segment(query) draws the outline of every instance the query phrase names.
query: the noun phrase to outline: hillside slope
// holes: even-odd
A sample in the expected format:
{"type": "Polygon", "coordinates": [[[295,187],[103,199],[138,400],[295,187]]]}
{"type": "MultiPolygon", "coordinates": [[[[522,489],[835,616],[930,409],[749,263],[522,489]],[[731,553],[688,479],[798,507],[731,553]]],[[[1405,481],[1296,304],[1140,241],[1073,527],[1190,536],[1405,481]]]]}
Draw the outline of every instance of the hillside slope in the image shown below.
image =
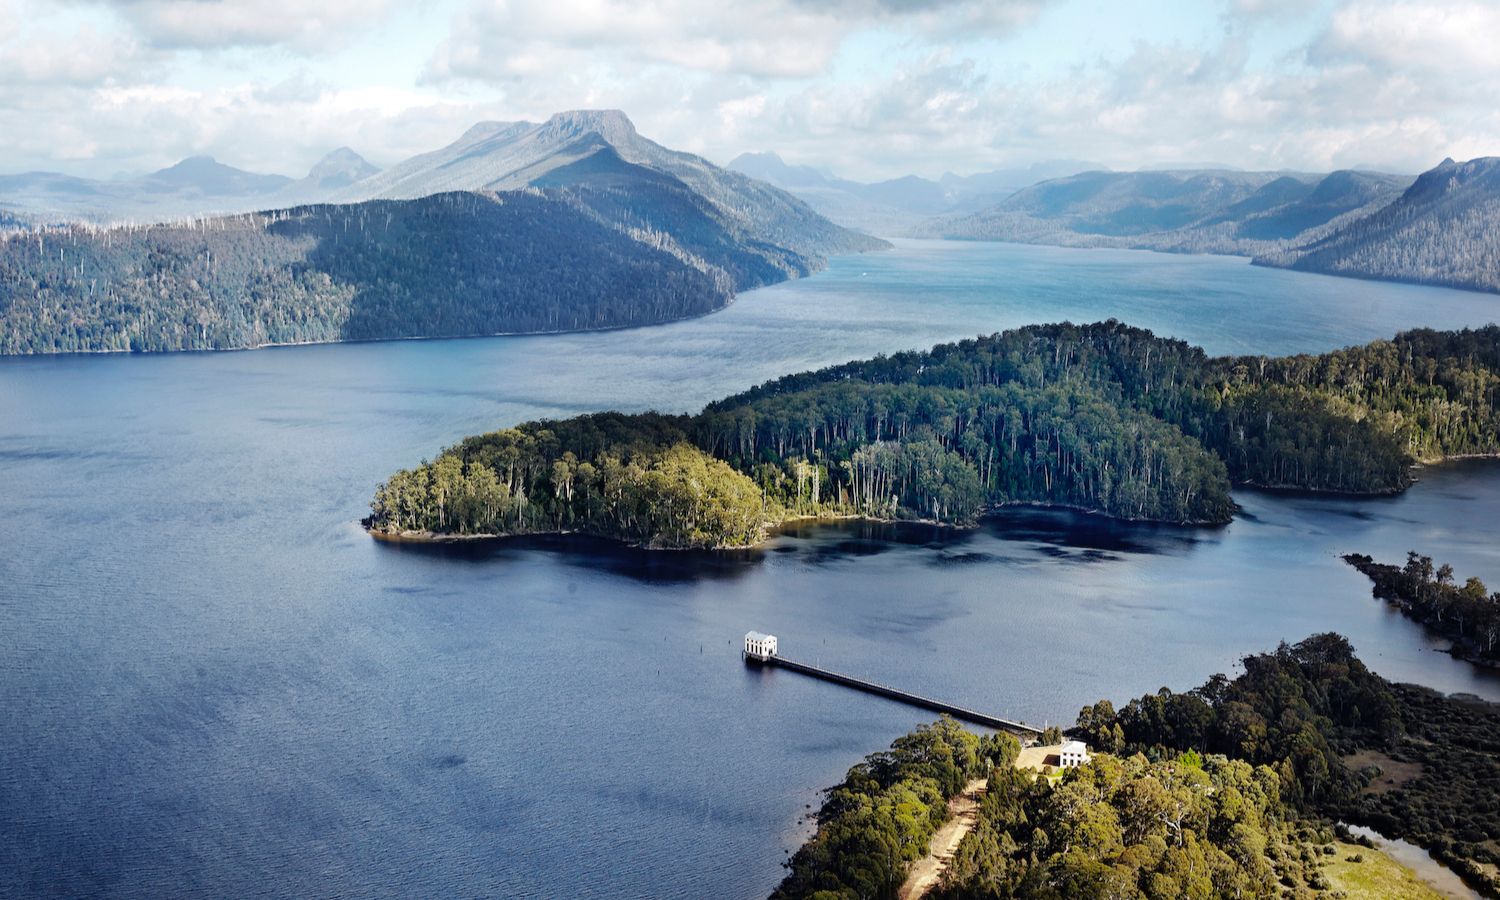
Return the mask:
{"type": "Polygon", "coordinates": [[[1457,163],[1450,159],[1420,176],[1398,199],[1371,213],[1349,222],[1325,236],[1291,249],[1269,252],[1255,259],[1255,263],[1321,273],[1422,283],[1500,292],[1500,158],[1490,157],[1457,163]]]}
{"type": "Polygon", "coordinates": [[[555,114],[545,122],[480,122],[449,146],[407,160],[334,194],[333,200],[343,202],[380,198],[410,198],[450,190],[511,190],[540,184],[561,188],[571,186],[562,172],[587,171],[574,165],[607,148],[626,163],[673,177],[709,203],[747,240],[780,246],[809,258],[886,248],[885,242],[833,224],[789,193],[691,154],[671,150],[639,135],[631,121],[618,110],[580,110],[555,114]]]}
{"type": "Polygon", "coordinates": [[[590,329],[648,324],[715,311],[731,301],[734,287],[730,274],[702,259],[626,232],[571,196],[535,190],[502,194],[451,193],[414,200],[314,206],[203,221],[194,225],[100,230],[81,228],[0,237],[0,353],[201,350],[258,347],[266,344],[590,329]]]}
{"type": "Polygon", "coordinates": [[[1349,216],[1369,212],[1396,198],[1409,181],[1400,176],[1342,170],[1322,177],[1298,173],[1217,171],[1149,171],[1145,172],[1089,172],[1041,183],[1017,192],[995,206],[974,213],[932,220],[921,229],[926,236],[968,240],[994,240],[1074,246],[1138,248],[1179,252],[1207,252],[1252,255],[1313,235],[1349,216]]]}

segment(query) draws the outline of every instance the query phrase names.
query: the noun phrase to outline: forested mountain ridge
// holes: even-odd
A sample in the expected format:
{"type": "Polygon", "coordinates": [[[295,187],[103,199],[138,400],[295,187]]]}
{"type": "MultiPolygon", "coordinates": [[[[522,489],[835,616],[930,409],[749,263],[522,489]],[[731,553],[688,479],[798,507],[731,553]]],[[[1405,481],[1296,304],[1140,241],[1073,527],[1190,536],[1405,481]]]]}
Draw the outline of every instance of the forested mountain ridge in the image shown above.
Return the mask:
{"type": "Polygon", "coordinates": [[[376,194],[408,198],[318,205],[144,227],[53,227],[0,243],[0,353],[243,348],[271,343],[572,330],[650,324],[710,312],[730,303],[735,292],[809,274],[825,265],[825,254],[886,248],[886,243],[834,225],[782,191],[640,138],[622,113],[563,113],[543,124],[478,125],[456,144],[380,173],[347,147],[328,155],[305,179],[264,181],[203,159],[168,170],[165,183],[208,181],[273,188],[275,199],[376,194]],[[430,194],[449,185],[482,190],[467,202],[462,193],[430,194]]]}
{"type": "Polygon", "coordinates": [[[1402,176],[1345,170],[1321,176],[1302,173],[1211,171],[1086,172],[1033,185],[1013,194],[995,206],[969,214],[932,220],[919,230],[927,236],[972,240],[992,240],[1088,247],[1115,247],[1182,252],[1205,252],[1252,255],[1312,236],[1352,215],[1377,208],[1394,199],[1412,180],[1402,176]]]}
{"type": "Polygon", "coordinates": [[[1500,452],[1500,327],[1444,333],[1423,330],[1321,356],[1211,358],[1195,347],[1113,322],[1032,326],[969,341],[788,376],[718,402],[692,417],[602,415],[531,423],[462,441],[431,462],[397,474],[377,491],[368,525],[374,533],[513,534],[543,531],[582,531],[657,546],[739,546],[756,541],[762,526],[803,515],[852,515],[967,523],[995,504],[1030,502],[1092,510],[1115,517],[1185,523],[1226,523],[1233,513],[1230,484],[1361,493],[1396,493],[1411,484],[1411,463],[1451,455],[1500,452]]]}
{"type": "Polygon", "coordinates": [[[76,227],[0,236],[0,353],[229,349],[286,343],[589,329],[647,324],[711,312],[731,302],[737,283],[759,284],[788,270],[805,271],[813,264],[778,248],[743,248],[727,237],[715,242],[712,219],[695,219],[699,232],[678,242],[670,235],[632,228],[627,217],[607,219],[587,203],[593,193],[532,190],[502,194],[454,193],[413,200],[315,206],[203,220],[192,224],[103,229],[76,227]]]}
{"type": "Polygon", "coordinates": [[[1416,178],[1348,170],[1319,177],[1296,173],[1195,172],[1088,172],[1031,186],[980,212],[932,220],[919,230],[924,236],[1092,247],[1118,247],[1192,253],[1207,252],[1252,256],[1256,264],[1330,274],[1500,292],[1500,157],[1457,163],[1450,159],[1416,178]]]}
{"type": "Polygon", "coordinates": [[[1500,156],[1455,163],[1451,158],[1419,177],[1398,199],[1368,215],[1351,220],[1326,235],[1283,249],[1264,253],[1254,261],[1258,264],[1347,276],[1407,281],[1500,293],[1500,156]]]}
{"type": "MultiPolygon", "coordinates": [[[[501,193],[447,194],[416,199],[315,206],[143,228],[61,228],[0,242],[0,353],[136,350],[226,349],[271,343],[589,329],[647,324],[711,312],[731,302],[735,292],[810,274],[823,266],[825,258],[764,239],[768,227],[753,227],[669,172],[628,161],[601,134],[589,130],[525,174],[525,187],[501,193]]],[[[871,249],[885,244],[836,228],[801,206],[813,223],[792,236],[803,246],[871,249]]],[[[335,154],[306,180],[281,188],[288,195],[347,180],[370,167],[349,151],[335,154]]]]}
{"type": "Polygon", "coordinates": [[[333,195],[337,203],[379,198],[413,198],[444,190],[508,190],[531,186],[570,187],[566,173],[596,153],[608,151],[630,165],[670,176],[703,198],[749,239],[814,257],[887,248],[887,243],[833,224],[787,192],[734,171],[723,169],[693,154],[671,150],[641,136],[625,114],[617,110],[576,110],[556,114],[544,122],[478,123],[450,146],[408,159],[333,195]]]}

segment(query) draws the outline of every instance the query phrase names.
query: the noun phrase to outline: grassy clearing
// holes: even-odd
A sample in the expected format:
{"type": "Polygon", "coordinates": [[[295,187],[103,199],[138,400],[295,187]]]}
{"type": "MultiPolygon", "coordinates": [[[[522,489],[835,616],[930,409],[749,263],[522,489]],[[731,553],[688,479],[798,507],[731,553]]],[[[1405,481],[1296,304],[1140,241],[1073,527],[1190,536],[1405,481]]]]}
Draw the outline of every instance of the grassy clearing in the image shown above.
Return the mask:
{"type": "Polygon", "coordinates": [[[1323,868],[1324,874],[1333,892],[1339,892],[1350,900],[1441,900],[1444,896],[1425,884],[1411,871],[1380,851],[1342,842],[1335,842],[1336,855],[1329,857],[1323,868]],[[1361,862],[1350,862],[1356,856],[1361,858],[1361,862]]]}
{"type": "Polygon", "coordinates": [[[1424,772],[1421,763],[1396,760],[1373,749],[1363,749],[1356,753],[1342,758],[1350,770],[1357,772],[1372,766],[1380,769],[1380,774],[1364,789],[1364,793],[1379,795],[1396,789],[1414,780],[1424,772]]]}

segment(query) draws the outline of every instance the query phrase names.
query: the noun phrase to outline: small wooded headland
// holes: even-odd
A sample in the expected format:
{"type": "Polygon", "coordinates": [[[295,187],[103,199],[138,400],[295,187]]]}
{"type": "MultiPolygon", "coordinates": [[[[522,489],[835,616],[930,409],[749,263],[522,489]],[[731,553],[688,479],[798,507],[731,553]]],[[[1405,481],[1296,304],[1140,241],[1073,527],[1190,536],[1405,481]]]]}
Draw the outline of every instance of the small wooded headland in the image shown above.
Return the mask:
{"type": "Polygon", "coordinates": [[[785,377],[710,405],[697,415],[596,413],[565,420],[533,422],[464,440],[378,487],[366,525],[372,532],[505,535],[574,531],[663,548],[738,548],[760,541],[768,526],[802,515],[847,515],[969,524],[995,505],[1037,503],[1092,511],[1113,517],[1183,524],[1225,524],[1235,511],[1229,490],[1235,484],[1356,494],[1389,494],[1409,487],[1414,463],[1500,451],[1500,326],[1446,333],[1423,330],[1325,354],[1284,357],[1210,357],[1198,348],[1111,320],[1091,325],[1044,325],[785,377]]]}
{"type": "Polygon", "coordinates": [[[1446,564],[1434,566],[1433,558],[1410,551],[1403,567],[1383,563],[1363,554],[1347,554],[1342,559],[1372,580],[1374,596],[1396,605],[1408,617],[1422,624],[1428,631],[1452,642],[1451,655],[1485,666],[1500,667],[1500,591],[1491,592],[1478,577],[1470,577],[1461,584],[1456,581],[1452,567],[1446,564]]]}

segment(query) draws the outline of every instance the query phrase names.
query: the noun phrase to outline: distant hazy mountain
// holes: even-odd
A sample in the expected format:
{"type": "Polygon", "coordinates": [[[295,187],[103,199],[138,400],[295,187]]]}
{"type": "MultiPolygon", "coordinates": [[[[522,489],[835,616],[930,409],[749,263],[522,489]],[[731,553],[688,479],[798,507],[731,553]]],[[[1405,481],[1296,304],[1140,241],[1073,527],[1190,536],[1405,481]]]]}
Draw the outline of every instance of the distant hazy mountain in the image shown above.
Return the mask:
{"type": "Polygon", "coordinates": [[[174,193],[184,196],[220,197],[238,197],[271,193],[291,183],[292,179],[285,176],[256,174],[222,164],[209,156],[193,156],[170,167],[148,175],[136,183],[147,192],[174,193]]]}
{"type": "Polygon", "coordinates": [[[1043,182],[1016,192],[998,204],[975,213],[932,220],[919,230],[930,236],[978,240],[996,240],[1076,246],[1115,246],[1187,252],[1263,253],[1286,242],[1307,239],[1349,217],[1372,211],[1396,198],[1412,179],[1379,173],[1342,171],[1323,176],[1297,173],[1214,171],[1089,172],[1043,182]]]}
{"type": "Polygon", "coordinates": [[[350,148],[342,147],[329,153],[315,164],[304,178],[286,185],[268,198],[268,206],[285,206],[326,201],[337,192],[361,180],[377,174],[380,170],[350,148]]]}
{"type": "Polygon", "coordinates": [[[1424,283],[1500,292],[1500,157],[1486,157],[1459,164],[1449,159],[1422,175],[1393,202],[1298,246],[1268,253],[1256,259],[1256,263],[1340,275],[1424,283]]]}
{"type": "Polygon", "coordinates": [[[193,156],[165,169],[141,177],[106,180],[83,179],[54,173],[31,173],[0,177],[0,201],[46,221],[82,221],[105,223],[126,221],[155,222],[188,216],[219,214],[321,201],[333,191],[379,171],[345,147],[320,160],[307,177],[295,181],[287,176],[258,174],[219,163],[210,156],[193,156]]]}
{"type": "Polygon", "coordinates": [[[894,236],[907,234],[928,218],[972,211],[995,203],[1019,189],[1042,180],[1090,168],[1087,164],[1064,161],[1039,164],[1028,168],[996,171],[962,177],[948,172],[938,182],[912,175],[868,184],[832,176],[812,167],[786,164],[775,152],[743,153],[730,162],[728,168],[768,182],[789,191],[835,222],[870,232],[894,236]]]}
{"type": "MultiPolygon", "coordinates": [[[[884,243],[832,223],[786,191],[738,172],[723,169],[695,155],[671,150],[640,136],[628,118],[617,110],[581,110],[560,113],[539,124],[524,122],[492,122],[477,124],[450,146],[411,158],[335,193],[334,201],[411,198],[451,190],[513,190],[538,185],[564,189],[575,183],[596,183],[604,174],[634,183],[666,176],[710,204],[730,228],[747,240],[769,243],[810,258],[882,248],[884,243]]],[[[645,209],[636,208],[645,218],[660,220],[645,209]]]]}

